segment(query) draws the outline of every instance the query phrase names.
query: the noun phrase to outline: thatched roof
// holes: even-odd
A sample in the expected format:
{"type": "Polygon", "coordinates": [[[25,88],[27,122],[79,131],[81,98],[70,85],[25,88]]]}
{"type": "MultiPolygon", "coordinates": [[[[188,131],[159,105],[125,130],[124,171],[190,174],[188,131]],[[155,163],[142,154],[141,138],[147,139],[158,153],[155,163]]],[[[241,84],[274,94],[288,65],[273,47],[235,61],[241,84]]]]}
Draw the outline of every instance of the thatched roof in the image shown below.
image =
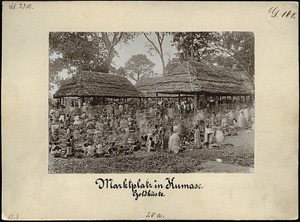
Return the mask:
{"type": "MultiPolygon", "coordinates": [[[[135,86],[143,95],[143,97],[148,98],[155,98],[156,96],[156,92],[158,84],[162,81],[163,77],[148,77],[150,78],[144,77],[137,82],[135,86]]],[[[166,98],[171,97],[177,97],[177,95],[173,94],[160,94],[157,96],[166,98]]]]}
{"type": "Polygon", "coordinates": [[[141,93],[137,90],[129,80],[124,77],[119,75],[103,73],[88,71],[80,71],[68,80],[60,87],[54,95],[54,98],[65,97],[100,97],[119,98],[124,97],[122,98],[130,97],[128,98],[142,97],[141,93]]]}
{"type": "Polygon", "coordinates": [[[160,93],[172,93],[176,94],[180,93],[185,94],[194,94],[194,93],[210,95],[249,95],[251,94],[250,90],[243,85],[241,80],[236,78],[230,73],[226,70],[220,69],[213,66],[209,64],[202,62],[189,61],[180,63],[177,68],[174,69],[173,72],[168,75],[166,75],[158,85],[156,91],[160,93]]]}
{"type": "Polygon", "coordinates": [[[233,73],[236,78],[241,80],[243,85],[253,94],[255,93],[255,88],[253,80],[250,79],[246,73],[247,72],[241,71],[236,71],[233,73]]]}

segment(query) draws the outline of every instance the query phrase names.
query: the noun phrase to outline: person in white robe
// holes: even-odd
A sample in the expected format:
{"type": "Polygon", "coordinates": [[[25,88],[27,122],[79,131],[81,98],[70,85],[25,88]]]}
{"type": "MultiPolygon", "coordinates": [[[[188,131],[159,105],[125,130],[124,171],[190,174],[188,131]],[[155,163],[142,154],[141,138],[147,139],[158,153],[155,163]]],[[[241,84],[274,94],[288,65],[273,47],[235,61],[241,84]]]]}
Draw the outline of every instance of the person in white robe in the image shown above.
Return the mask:
{"type": "Polygon", "coordinates": [[[244,113],[245,122],[248,123],[250,119],[248,108],[245,106],[244,105],[243,115],[244,113]]]}
{"type": "Polygon", "coordinates": [[[60,115],[59,120],[60,122],[64,122],[65,118],[65,116],[64,115],[60,115]]]}
{"type": "Polygon", "coordinates": [[[201,143],[201,139],[199,125],[198,126],[197,124],[196,129],[194,133],[194,139],[195,149],[200,149],[202,145],[201,143]]]}
{"type": "Polygon", "coordinates": [[[82,124],[82,121],[81,121],[79,116],[78,115],[74,117],[74,121],[73,125],[75,126],[79,126],[79,128],[82,124]]]}
{"type": "Polygon", "coordinates": [[[235,117],[233,110],[231,109],[229,113],[229,117],[231,121],[232,121],[235,117]]]}
{"type": "Polygon", "coordinates": [[[199,116],[200,120],[204,120],[205,118],[205,116],[203,110],[200,110],[200,112],[199,116]]]}
{"type": "Polygon", "coordinates": [[[242,109],[239,114],[238,121],[237,120],[237,125],[240,129],[241,128],[245,127],[245,120],[244,115],[242,109]]]}
{"type": "Polygon", "coordinates": [[[223,142],[224,140],[224,134],[222,130],[221,129],[217,129],[215,135],[217,144],[218,143],[219,144],[223,142]]]}
{"type": "Polygon", "coordinates": [[[227,119],[224,117],[222,117],[221,123],[221,127],[227,127],[227,119]]]}
{"type": "Polygon", "coordinates": [[[179,128],[178,126],[174,126],[173,129],[173,134],[170,136],[168,144],[168,148],[170,151],[175,153],[176,155],[179,152],[180,148],[180,141],[179,132],[179,128]]]}

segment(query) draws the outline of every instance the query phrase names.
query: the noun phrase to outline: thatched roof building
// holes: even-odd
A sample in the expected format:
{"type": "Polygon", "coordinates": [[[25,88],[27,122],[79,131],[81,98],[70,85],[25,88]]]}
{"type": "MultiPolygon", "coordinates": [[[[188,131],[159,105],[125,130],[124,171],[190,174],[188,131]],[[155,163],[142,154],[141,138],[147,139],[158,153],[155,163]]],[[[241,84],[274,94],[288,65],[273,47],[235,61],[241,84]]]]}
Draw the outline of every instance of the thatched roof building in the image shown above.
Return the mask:
{"type": "Polygon", "coordinates": [[[250,95],[252,94],[250,90],[242,84],[242,81],[236,78],[230,73],[226,70],[220,69],[209,64],[202,62],[189,61],[180,63],[177,68],[174,69],[172,73],[164,77],[157,87],[156,92],[160,93],[187,94],[200,94],[221,96],[240,95],[250,95]]]}
{"type": "Polygon", "coordinates": [[[80,71],[68,80],[60,87],[54,95],[54,98],[67,97],[97,97],[120,98],[134,98],[141,97],[141,94],[134,86],[129,80],[124,77],[119,75],[103,73],[88,71],[80,71]]]}
{"type": "MultiPolygon", "coordinates": [[[[163,79],[163,77],[148,77],[150,78],[144,77],[137,82],[135,86],[142,94],[144,98],[155,98],[156,96],[156,91],[158,86],[163,79]]],[[[177,97],[177,95],[173,94],[160,94],[159,97],[169,98],[173,97],[177,97]]]]}
{"type": "Polygon", "coordinates": [[[237,71],[233,72],[234,75],[237,79],[241,80],[243,85],[252,93],[250,94],[254,94],[255,92],[255,88],[253,80],[250,79],[246,73],[247,72],[241,71],[237,71]]]}

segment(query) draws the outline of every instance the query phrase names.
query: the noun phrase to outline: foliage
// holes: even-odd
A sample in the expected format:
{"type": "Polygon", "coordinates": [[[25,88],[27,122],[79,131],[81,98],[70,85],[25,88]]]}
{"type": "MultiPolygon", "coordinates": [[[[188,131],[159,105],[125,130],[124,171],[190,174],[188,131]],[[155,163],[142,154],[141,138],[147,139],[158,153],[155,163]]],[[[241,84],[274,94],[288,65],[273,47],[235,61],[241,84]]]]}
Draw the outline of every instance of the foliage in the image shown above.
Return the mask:
{"type": "Polygon", "coordinates": [[[199,60],[203,55],[212,53],[215,51],[209,47],[209,43],[214,40],[214,33],[210,32],[176,32],[171,34],[173,34],[173,41],[179,52],[180,58],[182,60],[192,59],[199,60]]]}
{"type": "Polygon", "coordinates": [[[108,73],[112,67],[112,59],[118,54],[115,50],[115,46],[120,43],[124,44],[133,39],[138,34],[134,33],[114,32],[113,33],[107,32],[95,33],[97,32],[51,32],[49,36],[49,58],[50,56],[49,72],[50,82],[59,83],[58,73],[65,69],[67,70],[68,74],[71,74],[78,69],[95,71],[108,73]]]}
{"type": "Polygon", "coordinates": [[[73,73],[77,69],[99,71],[105,71],[103,63],[105,57],[105,53],[104,47],[100,40],[95,33],[68,32],[52,32],[49,36],[50,62],[49,67],[50,77],[50,81],[53,82],[58,79],[57,74],[64,69],[68,69],[67,70],[69,74],[73,73]]]}
{"type": "MultiPolygon", "coordinates": [[[[215,34],[215,40],[213,44],[211,44],[211,48],[213,48],[225,57],[230,58],[230,60],[235,62],[237,66],[236,67],[237,70],[241,70],[245,71],[252,80],[254,75],[254,34],[250,32],[223,32],[215,34]]],[[[226,66],[226,61],[222,64],[226,66]]]]}
{"type": "Polygon", "coordinates": [[[172,59],[168,61],[167,65],[166,66],[165,74],[168,75],[172,74],[172,73],[177,67],[180,62],[180,59],[175,57],[175,58],[172,59]]]}
{"type": "Polygon", "coordinates": [[[198,61],[205,60],[211,63],[230,70],[242,71],[246,72],[248,77],[253,81],[254,71],[254,34],[250,32],[176,32],[172,33],[173,37],[173,41],[179,52],[179,59],[183,60],[187,60],[189,59],[198,61]]]}
{"type": "Polygon", "coordinates": [[[146,57],[146,55],[140,54],[136,54],[138,55],[133,55],[125,64],[124,68],[125,72],[125,75],[130,78],[137,82],[141,79],[140,78],[146,75],[151,75],[153,71],[154,70],[152,70],[155,64],[146,57]]]}

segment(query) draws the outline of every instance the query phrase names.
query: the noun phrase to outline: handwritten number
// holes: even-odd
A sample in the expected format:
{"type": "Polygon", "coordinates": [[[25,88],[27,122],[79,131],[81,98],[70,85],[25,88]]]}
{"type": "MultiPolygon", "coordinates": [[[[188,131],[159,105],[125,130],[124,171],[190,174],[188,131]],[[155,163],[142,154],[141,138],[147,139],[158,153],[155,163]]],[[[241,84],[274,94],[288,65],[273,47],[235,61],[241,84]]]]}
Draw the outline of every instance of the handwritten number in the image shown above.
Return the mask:
{"type": "Polygon", "coordinates": [[[15,4],[17,3],[13,3],[9,5],[9,9],[13,10],[20,9],[20,10],[33,9],[32,4],[23,3],[15,4]]]}
{"type": "Polygon", "coordinates": [[[295,19],[296,17],[296,13],[290,10],[289,11],[285,11],[282,13],[281,9],[280,9],[277,7],[271,7],[268,12],[270,13],[272,18],[277,18],[281,16],[282,18],[286,17],[284,18],[290,18],[295,19]]]}
{"type": "Polygon", "coordinates": [[[151,212],[153,213],[149,212],[148,213],[146,216],[147,218],[151,218],[155,217],[158,218],[164,218],[164,215],[163,215],[159,213],[151,212]]]}
{"type": "Polygon", "coordinates": [[[8,217],[8,219],[18,219],[19,218],[19,214],[10,214],[8,217]]]}

